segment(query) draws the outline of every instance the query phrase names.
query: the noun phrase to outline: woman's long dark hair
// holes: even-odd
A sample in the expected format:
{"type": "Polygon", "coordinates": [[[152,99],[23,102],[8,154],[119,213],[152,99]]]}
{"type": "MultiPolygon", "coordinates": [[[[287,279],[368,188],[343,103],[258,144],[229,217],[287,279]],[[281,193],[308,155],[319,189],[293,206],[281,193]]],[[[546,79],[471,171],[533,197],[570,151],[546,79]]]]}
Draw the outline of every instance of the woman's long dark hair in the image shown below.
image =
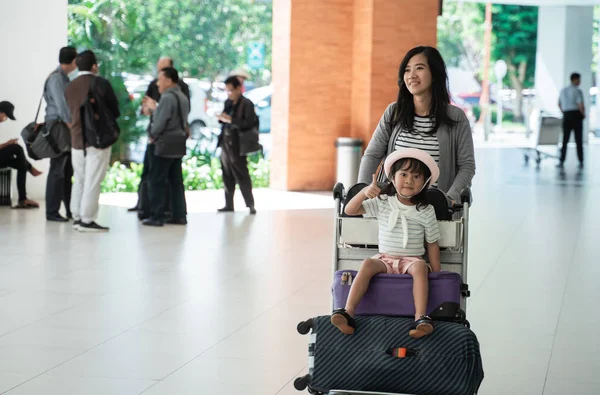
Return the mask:
{"type": "Polygon", "coordinates": [[[393,126],[399,125],[405,130],[413,132],[415,109],[413,96],[408,89],[404,81],[404,76],[408,63],[415,55],[422,54],[427,58],[428,63],[432,77],[432,97],[429,115],[434,117],[435,121],[435,125],[431,133],[435,133],[439,125],[444,124],[452,127],[458,121],[451,119],[447,112],[450,99],[447,70],[445,63],[441,55],[437,49],[429,46],[420,46],[412,49],[407,53],[400,65],[398,81],[399,91],[393,121],[393,126]]]}
{"type": "MultiPolygon", "coordinates": [[[[382,189],[381,195],[386,195],[389,197],[397,195],[397,190],[391,181],[394,177],[395,173],[402,170],[421,174],[426,181],[431,176],[431,172],[425,164],[419,160],[412,158],[402,158],[394,163],[391,168],[388,181],[382,189]]],[[[425,207],[429,204],[428,201],[427,196],[428,182],[419,193],[411,198],[411,203],[415,204],[417,209],[418,210],[425,207]]]]}

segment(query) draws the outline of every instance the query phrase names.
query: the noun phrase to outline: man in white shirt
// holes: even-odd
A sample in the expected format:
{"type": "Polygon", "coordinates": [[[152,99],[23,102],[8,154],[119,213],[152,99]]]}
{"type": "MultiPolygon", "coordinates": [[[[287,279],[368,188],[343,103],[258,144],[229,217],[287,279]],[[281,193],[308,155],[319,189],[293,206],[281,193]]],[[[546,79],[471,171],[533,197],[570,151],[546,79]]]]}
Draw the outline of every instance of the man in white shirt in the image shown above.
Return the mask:
{"type": "Polygon", "coordinates": [[[558,166],[562,168],[566,158],[566,154],[568,143],[570,139],[571,131],[574,131],[575,139],[577,147],[577,153],[580,164],[580,168],[583,168],[583,120],[585,117],[585,112],[583,94],[579,86],[581,82],[581,77],[579,73],[572,73],[570,78],[571,85],[562,89],[560,93],[559,102],[559,107],[563,114],[563,139],[560,162],[558,166]]]}

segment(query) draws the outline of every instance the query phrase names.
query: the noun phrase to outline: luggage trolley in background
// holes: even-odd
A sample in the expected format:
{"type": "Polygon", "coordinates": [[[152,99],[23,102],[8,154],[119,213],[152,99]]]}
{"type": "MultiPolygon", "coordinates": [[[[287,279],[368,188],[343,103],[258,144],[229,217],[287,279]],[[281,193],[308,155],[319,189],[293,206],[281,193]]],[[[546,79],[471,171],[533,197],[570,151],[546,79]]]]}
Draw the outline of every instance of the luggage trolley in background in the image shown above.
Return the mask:
{"type": "Polygon", "coordinates": [[[560,157],[558,152],[562,134],[562,114],[558,113],[540,112],[534,135],[535,146],[524,148],[524,158],[526,166],[529,162],[530,157],[535,156],[535,163],[539,166],[543,158],[552,158],[560,160],[560,157]],[[543,146],[555,148],[557,149],[557,154],[552,154],[540,149],[543,146]]]}

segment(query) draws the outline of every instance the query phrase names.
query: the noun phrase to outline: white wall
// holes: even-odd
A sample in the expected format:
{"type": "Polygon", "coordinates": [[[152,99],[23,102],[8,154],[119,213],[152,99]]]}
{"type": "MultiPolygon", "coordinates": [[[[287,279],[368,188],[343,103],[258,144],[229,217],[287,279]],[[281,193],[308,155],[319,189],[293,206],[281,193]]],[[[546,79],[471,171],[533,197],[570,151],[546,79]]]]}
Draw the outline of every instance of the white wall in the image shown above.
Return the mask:
{"type": "MultiPolygon", "coordinates": [[[[539,7],[539,10],[535,86],[539,105],[541,109],[554,112],[559,111],[558,104],[558,98],[561,89],[571,83],[569,77],[572,72],[578,72],[582,75],[581,88],[584,93],[586,109],[590,106],[589,90],[592,83],[592,72],[591,67],[593,60],[592,48],[593,30],[593,7],[553,6],[539,7]]],[[[587,131],[587,121],[585,127],[587,131]]]]}
{"type": "MultiPolygon", "coordinates": [[[[29,123],[33,121],[42,92],[45,79],[58,64],[59,49],[67,44],[67,8],[68,0],[0,0],[1,17],[0,28],[0,38],[2,36],[0,70],[0,101],[7,100],[14,104],[16,121],[7,120],[0,125],[0,141],[4,142],[12,138],[20,137],[20,131],[29,123]]],[[[35,166],[44,171],[44,175],[34,178],[28,174],[27,181],[28,196],[33,199],[44,199],[46,175],[50,160],[32,161],[35,166]]],[[[43,107],[39,117],[43,122],[44,116],[43,107]]],[[[13,190],[13,198],[16,199],[16,186],[13,190]]]]}

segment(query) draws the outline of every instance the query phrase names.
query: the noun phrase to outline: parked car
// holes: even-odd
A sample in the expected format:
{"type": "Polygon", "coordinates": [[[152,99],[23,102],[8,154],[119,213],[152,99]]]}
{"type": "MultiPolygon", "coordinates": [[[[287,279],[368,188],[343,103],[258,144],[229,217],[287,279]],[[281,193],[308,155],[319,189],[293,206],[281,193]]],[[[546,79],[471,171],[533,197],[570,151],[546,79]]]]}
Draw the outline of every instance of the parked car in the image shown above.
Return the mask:
{"type": "Polygon", "coordinates": [[[259,133],[270,133],[271,129],[271,99],[273,91],[273,85],[269,85],[264,87],[256,88],[245,93],[244,96],[249,99],[254,103],[256,113],[259,118],[259,133]]]}

